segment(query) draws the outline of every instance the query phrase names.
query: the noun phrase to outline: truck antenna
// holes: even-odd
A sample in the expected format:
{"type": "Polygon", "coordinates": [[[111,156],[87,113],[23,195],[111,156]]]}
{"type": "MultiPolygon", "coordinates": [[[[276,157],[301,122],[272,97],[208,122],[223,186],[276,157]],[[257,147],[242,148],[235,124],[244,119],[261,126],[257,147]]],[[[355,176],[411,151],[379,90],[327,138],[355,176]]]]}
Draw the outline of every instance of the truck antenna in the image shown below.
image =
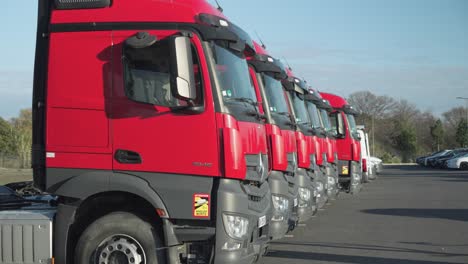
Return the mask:
{"type": "Polygon", "coordinates": [[[283,59],[286,63],[290,71],[291,70],[292,72],[292,69],[289,63],[285,57],[283,55],[283,59]]]}
{"type": "Polygon", "coordinates": [[[215,1],[217,5],[217,9],[222,13],[223,11],[223,9],[220,5],[218,1],[219,0],[215,0],[215,1]]]}
{"type": "Polygon", "coordinates": [[[257,36],[257,37],[259,40],[263,49],[266,49],[266,46],[259,35],[257,31],[255,31],[255,33],[257,36]]]}

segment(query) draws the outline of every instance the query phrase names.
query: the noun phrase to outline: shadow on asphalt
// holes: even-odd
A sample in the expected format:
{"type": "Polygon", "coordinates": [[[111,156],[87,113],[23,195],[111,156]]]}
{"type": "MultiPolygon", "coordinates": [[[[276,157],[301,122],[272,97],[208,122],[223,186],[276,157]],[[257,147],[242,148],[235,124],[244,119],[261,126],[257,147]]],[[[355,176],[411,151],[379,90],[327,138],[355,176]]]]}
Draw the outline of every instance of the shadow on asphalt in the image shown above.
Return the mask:
{"type": "MultiPolygon", "coordinates": [[[[458,254],[435,251],[415,249],[410,248],[398,247],[385,246],[373,245],[357,244],[351,243],[326,243],[314,242],[310,243],[292,242],[273,242],[270,244],[277,245],[305,246],[308,246],[326,248],[351,249],[370,251],[390,252],[407,253],[414,253],[425,254],[430,255],[436,257],[451,257],[468,256],[468,254],[458,254]]],[[[434,246],[429,243],[421,242],[401,242],[399,243],[406,244],[421,245],[430,246],[434,246]]],[[[467,246],[465,245],[458,245],[461,246],[467,246]]],[[[443,245],[446,247],[449,245],[443,245]]],[[[276,252],[275,250],[271,253],[276,252]]]]}
{"type": "MultiPolygon", "coordinates": [[[[292,251],[280,250],[276,250],[271,252],[266,256],[280,258],[303,260],[314,261],[343,262],[342,263],[369,264],[394,264],[398,263],[405,264],[441,264],[440,261],[411,260],[405,259],[387,258],[381,257],[359,256],[351,255],[343,255],[322,253],[304,252],[292,251]]],[[[446,264],[455,264],[457,263],[443,262],[446,264]]],[[[293,262],[287,262],[290,263],[295,263],[293,262]]]]}
{"type": "Polygon", "coordinates": [[[400,208],[390,208],[386,209],[370,209],[362,210],[362,212],[372,214],[386,215],[395,216],[401,216],[423,218],[435,218],[453,220],[460,221],[464,221],[464,222],[468,221],[468,209],[422,209],[400,208]]]}

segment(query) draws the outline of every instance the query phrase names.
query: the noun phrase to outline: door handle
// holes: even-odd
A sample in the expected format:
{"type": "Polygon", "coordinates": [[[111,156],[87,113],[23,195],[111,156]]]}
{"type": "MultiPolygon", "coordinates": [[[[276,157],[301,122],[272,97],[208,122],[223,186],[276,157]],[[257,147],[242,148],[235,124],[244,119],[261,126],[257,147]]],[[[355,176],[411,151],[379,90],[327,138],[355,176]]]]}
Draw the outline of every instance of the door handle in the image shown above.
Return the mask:
{"type": "Polygon", "coordinates": [[[114,157],[117,161],[117,162],[125,164],[141,164],[142,162],[142,160],[140,154],[136,152],[127,150],[122,150],[120,149],[116,151],[114,157]]]}

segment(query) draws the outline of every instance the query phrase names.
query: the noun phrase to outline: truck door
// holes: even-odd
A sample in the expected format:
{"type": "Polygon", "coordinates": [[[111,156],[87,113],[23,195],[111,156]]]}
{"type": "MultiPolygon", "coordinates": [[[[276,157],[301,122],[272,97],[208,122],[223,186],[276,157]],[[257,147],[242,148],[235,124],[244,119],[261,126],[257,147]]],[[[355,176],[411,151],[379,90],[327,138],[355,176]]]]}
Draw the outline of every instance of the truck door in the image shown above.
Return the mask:
{"type": "Polygon", "coordinates": [[[192,51],[195,75],[198,90],[195,104],[204,106],[204,110],[200,113],[189,113],[179,110],[187,104],[173,97],[171,92],[169,78],[171,73],[169,41],[168,37],[179,32],[164,30],[151,30],[146,32],[157,39],[155,43],[145,48],[132,48],[124,42],[136,34],[136,31],[113,31],[113,87],[111,105],[114,161],[113,166],[114,170],[150,172],[173,174],[211,176],[220,176],[217,134],[214,110],[207,66],[205,61],[201,42],[195,33],[192,39],[192,51]]]}

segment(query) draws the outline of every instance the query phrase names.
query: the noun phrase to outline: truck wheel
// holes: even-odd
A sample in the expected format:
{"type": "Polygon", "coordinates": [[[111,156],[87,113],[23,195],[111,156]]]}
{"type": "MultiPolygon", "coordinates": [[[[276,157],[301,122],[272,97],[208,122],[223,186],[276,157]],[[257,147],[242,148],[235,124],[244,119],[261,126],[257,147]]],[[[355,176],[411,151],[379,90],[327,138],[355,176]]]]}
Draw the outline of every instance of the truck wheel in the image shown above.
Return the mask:
{"type": "Polygon", "coordinates": [[[98,219],[88,226],[81,236],[77,244],[75,254],[75,264],[158,264],[165,263],[163,250],[156,250],[163,246],[153,226],[147,222],[133,214],[125,212],[113,212],[98,219]]]}
{"type": "Polygon", "coordinates": [[[467,162],[463,162],[462,164],[461,162],[460,169],[464,170],[468,170],[468,163],[467,162]]]}

